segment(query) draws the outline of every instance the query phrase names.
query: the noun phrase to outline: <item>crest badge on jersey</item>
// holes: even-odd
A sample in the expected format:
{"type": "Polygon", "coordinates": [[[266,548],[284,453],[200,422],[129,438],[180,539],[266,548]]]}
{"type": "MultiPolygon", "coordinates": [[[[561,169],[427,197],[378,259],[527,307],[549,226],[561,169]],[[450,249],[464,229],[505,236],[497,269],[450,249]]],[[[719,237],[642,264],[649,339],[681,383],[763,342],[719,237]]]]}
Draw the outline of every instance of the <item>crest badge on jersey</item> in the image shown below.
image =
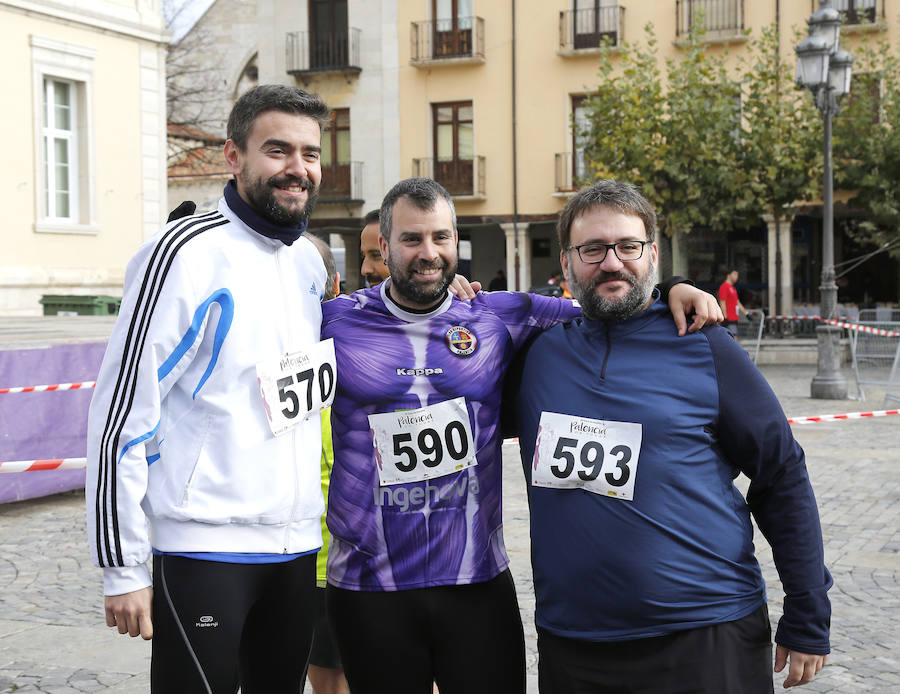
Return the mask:
{"type": "Polygon", "coordinates": [[[446,333],[445,337],[449,348],[451,352],[459,356],[470,356],[475,350],[478,343],[477,337],[472,330],[463,326],[452,326],[446,333]]]}

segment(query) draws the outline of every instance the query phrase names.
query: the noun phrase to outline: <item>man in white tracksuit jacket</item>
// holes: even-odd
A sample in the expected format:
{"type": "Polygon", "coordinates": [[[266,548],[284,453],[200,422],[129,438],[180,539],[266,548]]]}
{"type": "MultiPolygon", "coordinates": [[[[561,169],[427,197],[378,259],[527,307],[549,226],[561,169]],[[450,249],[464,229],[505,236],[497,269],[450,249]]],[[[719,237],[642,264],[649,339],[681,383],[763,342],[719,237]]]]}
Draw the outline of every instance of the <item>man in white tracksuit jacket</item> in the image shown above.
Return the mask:
{"type": "Polygon", "coordinates": [[[295,87],[264,85],[248,92],[236,103],[229,120],[225,157],[233,176],[216,211],[178,219],[141,247],[128,265],[122,306],[99,376],[88,425],[87,525],[93,558],[103,569],[107,624],[133,636],[153,637],[151,686],[155,692],[259,692],[298,691],[312,630],[311,600],[323,502],[319,477],[321,438],[319,411],[335,390],[333,358],[318,340],[326,271],[317,249],[302,235],[321,180],[321,128],[330,111],[321,100],[295,87]],[[146,563],[152,552],[154,567],[152,580],[146,563]]]}

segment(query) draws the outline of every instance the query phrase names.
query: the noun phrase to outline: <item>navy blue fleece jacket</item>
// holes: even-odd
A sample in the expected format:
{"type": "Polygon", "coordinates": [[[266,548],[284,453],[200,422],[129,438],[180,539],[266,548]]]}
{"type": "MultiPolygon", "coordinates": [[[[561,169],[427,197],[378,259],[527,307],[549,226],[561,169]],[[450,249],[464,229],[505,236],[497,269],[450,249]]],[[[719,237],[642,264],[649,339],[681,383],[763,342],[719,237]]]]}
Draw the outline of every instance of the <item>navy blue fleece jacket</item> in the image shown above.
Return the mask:
{"type": "Polygon", "coordinates": [[[793,650],[815,654],[829,653],[830,604],[826,593],[833,581],[824,563],[821,529],[803,453],[771,388],[727,330],[715,326],[678,339],[668,308],[657,300],[645,311],[624,321],[577,320],[545,331],[529,347],[510,377],[519,379],[513,401],[531,507],[531,529],[537,625],[565,637],[601,641],[643,638],[738,619],[765,603],[765,585],[754,552],[751,512],[773,549],[774,558],[786,595],[775,642],[793,650]],[[531,486],[531,466],[540,417],[544,411],[602,420],[639,423],[643,427],[632,502],[579,489],[567,490],[531,486]],[[732,482],[740,472],[751,480],[746,501],[732,482]]]}

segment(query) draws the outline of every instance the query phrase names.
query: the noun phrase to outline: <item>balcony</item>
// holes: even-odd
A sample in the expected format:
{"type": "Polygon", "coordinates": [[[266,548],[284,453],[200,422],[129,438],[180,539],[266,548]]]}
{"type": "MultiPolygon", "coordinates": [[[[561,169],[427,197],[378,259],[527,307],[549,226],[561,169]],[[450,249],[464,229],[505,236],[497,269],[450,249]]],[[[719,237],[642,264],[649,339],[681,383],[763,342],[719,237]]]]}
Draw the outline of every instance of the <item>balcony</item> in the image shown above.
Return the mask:
{"type": "Polygon", "coordinates": [[[604,43],[614,46],[620,45],[624,37],[624,22],[625,8],[617,6],[561,11],[559,15],[559,55],[568,56],[597,52],[604,43]]]}
{"type": "Polygon", "coordinates": [[[360,205],[364,204],[363,185],[364,162],[348,162],[328,165],[322,167],[322,182],[319,194],[318,204],[333,204],[360,205]]]}
{"type": "Polygon", "coordinates": [[[303,78],[315,74],[339,72],[348,77],[360,73],[360,29],[350,28],[346,34],[331,34],[317,35],[312,32],[291,32],[286,35],[286,70],[288,74],[303,78]]]}
{"type": "Polygon", "coordinates": [[[744,22],[743,0],[676,0],[676,36],[678,40],[683,40],[688,37],[691,27],[698,16],[702,16],[706,33],[705,40],[712,42],[743,38],[744,22]]]}
{"type": "Polygon", "coordinates": [[[484,43],[484,20],[479,17],[457,17],[455,28],[451,19],[429,21],[413,22],[411,26],[411,53],[410,64],[417,67],[447,64],[472,64],[485,62],[484,43]]]}
{"type": "MultiPolygon", "coordinates": [[[[885,17],[885,0],[864,0],[836,0],[834,6],[840,13],[844,20],[843,28],[851,31],[868,28],[886,28],[885,17]]],[[[816,9],[819,4],[816,2],[816,9]]]]}
{"type": "Polygon", "coordinates": [[[555,153],[555,197],[567,197],[582,187],[586,183],[587,173],[583,149],[573,152],[555,153]]]}
{"type": "Polygon", "coordinates": [[[476,156],[468,160],[436,160],[432,158],[425,158],[413,159],[413,177],[421,177],[432,178],[442,185],[454,198],[476,200],[485,199],[485,156],[476,156]]]}

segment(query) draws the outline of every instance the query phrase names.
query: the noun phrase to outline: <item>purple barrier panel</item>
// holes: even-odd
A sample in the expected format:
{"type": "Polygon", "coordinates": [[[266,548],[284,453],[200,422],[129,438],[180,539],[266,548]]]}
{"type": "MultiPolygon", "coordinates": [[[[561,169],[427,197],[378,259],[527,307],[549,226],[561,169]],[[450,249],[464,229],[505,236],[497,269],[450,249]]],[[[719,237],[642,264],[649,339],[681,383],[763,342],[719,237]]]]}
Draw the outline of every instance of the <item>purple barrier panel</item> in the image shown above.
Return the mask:
{"type": "MultiPolygon", "coordinates": [[[[6,461],[82,457],[86,456],[86,422],[93,389],[66,391],[54,391],[0,395],[0,462],[6,461]]],[[[89,381],[96,379],[106,346],[105,342],[54,345],[43,349],[0,350],[0,388],[89,381]]],[[[0,473],[0,503],[27,499],[84,487],[85,470],[77,469],[15,473],[0,473]]]]}

